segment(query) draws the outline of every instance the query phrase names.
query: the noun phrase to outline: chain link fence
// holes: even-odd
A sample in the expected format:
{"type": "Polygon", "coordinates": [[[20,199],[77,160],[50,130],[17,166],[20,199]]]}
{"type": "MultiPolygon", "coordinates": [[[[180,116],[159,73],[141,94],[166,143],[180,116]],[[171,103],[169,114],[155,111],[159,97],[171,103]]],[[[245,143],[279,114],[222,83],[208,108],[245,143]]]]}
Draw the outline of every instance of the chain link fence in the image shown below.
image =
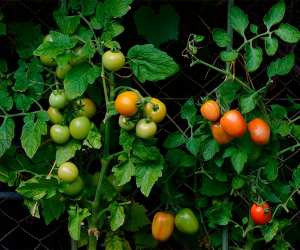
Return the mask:
{"type": "MultiPolygon", "coordinates": [[[[159,97],[168,105],[168,117],[160,127],[159,137],[163,138],[170,132],[178,130],[184,131],[185,125],[180,117],[180,109],[185,101],[193,95],[197,101],[212,91],[224,80],[222,75],[208,70],[202,66],[189,67],[189,62],[180,56],[186,42],[189,33],[209,34],[210,30],[209,24],[224,26],[226,18],[226,1],[222,0],[214,1],[163,1],[163,3],[171,3],[179,12],[181,19],[180,26],[181,32],[179,41],[169,43],[162,48],[175,58],[181,66],[181,70],[174,76],[165,81],[150,85],[144,85],[134,82],[133,86],[139,89],[141,93],[159,97]]],[[[63,218],[46,226],[42,220],[31,217],[19,196],[8,188],[0,184],[0,219],[1,223],[0,236],[0,250],[15,250],[50,249],[57,250],[70,248],[70,241],[68,236],[66,219],[63,218]]],[[[35,23],[40,23],[45,33],[54,26],[52,18],[52,12],[59,2],[53,1],[30,0],[32,1],[10,0],[6,1],[0,0],[0,8],[4,14],[9,13],[7,20],[20,21],[31,21],[35,23]]],[[[275,79],[269,90],[265,100],[267,104],[278,103],[286,105],[291,98],[299,104],[300,98],[299,90],[300,84],[300,48],[288,46],[278,53],[285,54],[293,50],[296,55],[296,66],[289,76],[275,79]]],[[[260,20],[266,10],[263,2],[273,2],[256,0],[257,1],[238,1],[254,19],[260,20]]],[[[288,21],[299,27],[300,23],[300,1],[288,1],[288,21]]],[[[299,149],[286,156],[282,161],[282,166],[299,158],[299,149]]],[[[264,69],[251,78],[258,88],[260,83],[264,83],[264,69]]],[[[161,1],[138,1],[137,5],[147,3],[155,7],[161,1]]],[[[217,59],[217,54],[212,50],[212,58],[208,58],[209,63],[217,59]]],[[[299,223],[300,219],[300,212],[292,218],[299,223]]],[[[290,118],[292,119],[300,115],[299,109],[290,118]]]]}

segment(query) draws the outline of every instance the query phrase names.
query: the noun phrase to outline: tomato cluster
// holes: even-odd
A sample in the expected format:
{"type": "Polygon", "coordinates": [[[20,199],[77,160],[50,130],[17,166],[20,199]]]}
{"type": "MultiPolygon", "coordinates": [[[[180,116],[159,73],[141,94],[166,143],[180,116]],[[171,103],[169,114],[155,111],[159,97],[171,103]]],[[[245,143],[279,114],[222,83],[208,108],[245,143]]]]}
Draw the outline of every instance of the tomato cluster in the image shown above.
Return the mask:
{"type": "Polygon", "coordinates": [[[153,97],[149,99],[150,98],[144,98],[136,91],[131,90],[120,93],[116,98],[114,104],[115,108],[119,115],[119,126],[124,129],[129,131],[135,128],[136,136],[145,139],[152,138],[156,134],[157,130],[157,123],[161,122],[165,118],[167,111],[166,105],[158,99],[153,97]]]}

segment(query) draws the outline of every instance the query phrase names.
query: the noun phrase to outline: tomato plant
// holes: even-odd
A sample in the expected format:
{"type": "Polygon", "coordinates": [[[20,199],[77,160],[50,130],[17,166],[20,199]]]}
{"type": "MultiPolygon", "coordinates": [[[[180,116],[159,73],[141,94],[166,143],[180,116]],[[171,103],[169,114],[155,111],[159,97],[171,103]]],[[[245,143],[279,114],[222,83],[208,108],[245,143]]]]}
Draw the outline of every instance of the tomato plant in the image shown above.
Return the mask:
{"type": "Polygon", "coordinates": [[[113,71],[117,71],[121,69],[125,64],[125,58],[124,54],[120,51],[114,51],[108,50],[103,54],[102,59],[103,66],[108,70],[113,71]]]}
{"type": "Polygon", "coordinates": [[[151,138],[155,135],[157,131],[157,127],[156,123],[152,121],[147,121],[146,119],[142,119],[138,121],[136,125],[136,135],[141,138],[146,139],[151,138]]]}
{"type": "Polygon", "coordinates": [[[150,119],[156,123],[158,123],[162,121],[165,117],[167,113],[166,105],[158,99],[156,98],[151,98],[150,102],[147,103],[144,108],[146,116],[150,119]]]}
{"type": "Polygon", "coordinates": [[[212,124],[210,128],[211,129],[212,135],[216,141],[220,144],[226,144],[230,142],[233,138],[233,137],[227,134],[224,130],[220,123],[214,123],[216,124],[212,124]]]}
{"type": "Polygon", "coordinates": [[[255,224],[263,225],[269,223],[272,218],[271,209],[268,203],[266,202],[262,203],[264,204],[259,204],[255,203],[251,206],[250,213],[251,217],[255,224]]]}
{"type": "Polygon", "coordinates": [[[137,111],[138,110],[137,105],[139,98],[136,92],[132,91],[125,91],[118,95],[114,103],[116,111],[121,115],[126,116],[133,116],[137,111]]]}
{"type": "Polygon", "coordinates": [[[92,118],[96,113],[96,106],[94,102],[91,99],[87,98],[82,98],[84,99],[79,99],[76,103],[78,107],[77,115],[80,116],[85,116],[89,118],[92,118]]]}
{"type": "Polygon", "coordinates": [[[161,212],[163,211],[155,213],[152,223],[152,234],[154,238],[155,239],[159,241],[164,241],[168,240],[171,236],[173,232],[174,228],[174,216],[171,214],[167,212],[161,212]]]}
{"type": "Polygon", "coordinates": [[[57,124],[61,124],[63,120],[63,116],[58,109],[54,108],[50,106],[47,111],[49,118],[52,122],[52,123],[57,124]]]}
{"type": "Polygon", "coordinates": [[[56,71],[56,76],[60,79],[64,79],[67,73],[70,71],[72,67],[68,64],[67,64],[63,66],[57,66],[56,71]]]}
{"type": "Polygon", "coordinates": [[[263,145],[268,143],[269,142],[270,134],[270,128],[268,124],[263,120],[259,118],[255,118],[248,123],[248,130],[252,141],[256,143],[257,144],[263,145]]]}
{"type": "Polygon", "coordinates": [[[50,131],[50,135],[53,141],[59,144],[63,144],[67,142],[69,140],[70,136],[70,132],[68,127],[62,125],[56,124],[52,126],[51,125],[50,131]]]}
{"type": "Polygon", "coordinates": [[[71,136],[76,139],[81,140],[85,138],[88,134],[90,130],[91,125],[90,121],[87,117],[83,116],[81,116],[73,119],[70,123],[69,128],[71,136]]]}
{"type": "Polygon", "coordinates": [[[175,225],[178,230],[183,233],[189,234],[193,234],[197,232],[199,228],[199,223],[194,213],[191,209],[187,208],[183,208],[178,211],[175,217],[175,225]]]}
{"type": "Polygon", "coordinates": [[[67,103],[67,99],[64,90],[55,90],[50,94],[49,99],[49,104],[54,108],[60,109],[65,107],[67,103]]]}
{"type": "Polygon", "coordinates": [[[118,125],[119,123],[120,128],[122,128],[126,130],[130,130],[134,129],[136,124],[132,120],[128,119],[128,117],[121,115],[120,114],[118,121],[118,125]]]}
{"type": "Polygon", "coordinates": [[[220,108],[217,102],[213,100],[209,100],[207,101],[201,105],[200,111],[203,117],[208,120],[211,121],[217,121],[219,119],[220,115],[220,108]]]}
{"type": "Polygon", "coordinates": [[[244,118],[239,111],[235,110],[229,110],[231,111],[227,111],[222,117],[221,116],[220,123],[225,132],[229,135],[233,137],[242,137],[246,131],[247,127],[246,120],[245,122],[244,118]]]}
{"type": "Polygon", "coordinates": [[[84,187],[84,183],[81,177],[79,175],[74,181],[70,183],[66,183],[62,184],[62,190],[64,194],[71,196],[75,196],[80,194],[84,187]]]}
{"type": "Polygon", "coordinates": [[[78,169],[76,165],[74,163],[70,162],[66,162],[59,166],[58,171],[58,176],[62,181],[70,183],[74,181],[78,176],[78,169]]]}

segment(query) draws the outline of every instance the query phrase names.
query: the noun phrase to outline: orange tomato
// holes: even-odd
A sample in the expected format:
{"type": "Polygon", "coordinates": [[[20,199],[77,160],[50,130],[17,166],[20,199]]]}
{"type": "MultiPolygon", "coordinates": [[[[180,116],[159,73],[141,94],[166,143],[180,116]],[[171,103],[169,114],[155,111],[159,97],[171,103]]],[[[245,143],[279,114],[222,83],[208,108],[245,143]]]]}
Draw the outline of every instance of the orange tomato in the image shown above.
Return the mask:
{"type": "Polygon", "coordinates": [[[137,104],[139,98],[137,94],[133,91],[126,91],[118,95],[115,101],[115,108],[118,113],[124,116],[132,116],[138,111],[137,104]]]}
{"type": "Polygon", "coordinates": [[[220,108],[217,102],[213,100],[209,100],[207,101],[201,105],[200,112],[204,118],[210,121],[217,121],[219,119],[220,115],[220,108]]]}
{"type": "Polygon", "coordinates": [[[233,137],[227,134],[224,130],[220,123],[218,122],[219,123],[212,124],[210,128],[211,128],[211,131],[214,138],[219,144],[226,144],[230,142],[233,138],[233,137]]]}
{"type": "Polygon", "coordinates": [[[220,123],[224,130],[227,134],[233,137],[242,137],[246,131],[247,129],[247,125],[245,120],[240,112],[236,110],[230,110],[224,114],[220,120],[220,123]]]}
{"type": "Polygon", "coordinates": [[[268,124],[263,120],[259,118],[255,118],[248,123],[248,129],[250,136],[251,140],[255,143],[261,145],[267,144],[269,140],[270,136],[270,128],[268,124]]]}
{"type": "Polygon", "coordinates": [[[152,234],[155,239],[159,241],[165,241],[169,239],[173,232],[174,228],[175,220],[173,215],[167,212],[157,212],[154,216],[152,223],[152,234]]]}

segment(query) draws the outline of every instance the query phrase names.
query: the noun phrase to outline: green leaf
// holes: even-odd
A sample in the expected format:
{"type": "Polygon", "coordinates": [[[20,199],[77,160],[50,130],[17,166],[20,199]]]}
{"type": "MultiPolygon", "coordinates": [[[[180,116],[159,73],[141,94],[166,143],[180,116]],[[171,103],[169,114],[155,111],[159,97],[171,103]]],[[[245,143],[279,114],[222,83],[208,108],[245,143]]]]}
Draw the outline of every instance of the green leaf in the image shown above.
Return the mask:
{"type": "Polygon", "coordinates": [[[102,32],[100,40],[104,42],[108,42],[110,41],[117,36],[124,32],[125,29],[120,23],[116,22],[112,22],[114,23],[110,23],[105,26],[103,32],[102,32]]]}
{"type": "MultiPolygon", "coordinates": [[[[138,232],[134,234],[134,238],[136,249],[157,249],[158,242],[154,239],[152,235],[147,232],[141,231],[138,232]]],[[[116,249],[111,249],[114,250],[116,249]]]]}
{"type": "Polygon", "coordinates": [[[232,184],[231,184],[233,189],[237,190],[242,188],[245,184],[245,182],[244,178],[243,178],[239,176],[234,176],[233,181],[232,179],[232,184]]]}
{"type": "Polygon", "coordinates": [[[25,199],[24,202],[24,204],[28,209],[32,217],[39,218],[40,218],[39,206],[40,206],[39,202],[37,201],[32,200],[28,199],[25,199]]]}
{"type": "Polygon", "coordinates": [[[279,23],[283,20],[285,13],[286,8],[285,3],[283,0],[280,0],[280,1],[271,7],[271,8],[264,17],[263,19],[264,23],[268,30],[274,25],[279,23]]]}
{"type": "Polygon", "coordinates": [[[230,23],[233,29],[243,36],[244,36],[245,32],[246,29],[249,24],[248,16],[243,10],[236,6],[234,6],[230,9],[229,16],[230,23]]]}
{"type": "Polygon", "coordinates": [[[185,137],[180,131],[175,131],[177,132],[169,133],[163,143],[163,147],[167,148],[168,149],[174,148],[178,147],[182,145],[186,142],[186,138],[185,137]]]}
{"type": "Polygon", "coordinates": [[[169,56],[164,52],[160,50],[155,48],[152,44],[147,44],[145,45],[136,45],[130,48],[127,55],[129,60],[129,64],[134,74],[139,81],[143,83],[147,81],[156,81],[163,80],[172,75],[176,73],[179,69],[179,67],[175,61],[169,56]]]}
{"type": "Polygon", "coordinates": [[[292,128],[292,132],[293,136],[295,136],[299,141],[300,139],[300,125],[298,125],[294,124],[292,128]]]}
{"type": "Polygon", "coordinates": [[[97,29],[102,29],[109,20],[109,17],[106,15],[108,14],[105,8],[107,8],[106,7],[103,2],[98,2],[96,9],[96,13],[94,17],[92,17],[91,22],[91,24],[93,28],[99,30],[97,29]]]}
{"type": "Polygon", "coordinates": [[[233,50],[229,51],[221,51],[220,54],[220,59],[224,62],[233,62],[238,58],[239,54],[237,51],[233,50]]]}
{"type": "Polygon", "coordinates": [[[291,25],[286,23],[281,23],[283,24],[280,24],[279,28],[274,31],[275,34],[284,41],[288,43],[298,43],[300,39],[300,33],[299,29],[294,26],[291,25]]]}
{"type": "Polygon", "coordinates": [[[213,30],[213,34],[212,32],[213,39],[218,46],[221,47],[226,47],[231,43],[231,39],[227,32],[225,30],[218,28],[214,29],[213,30]]]}
{"type": "Polygon", "coordinates": [[[57,146],[56,157],[56,164],[59,166],[63,163],[69,160],[75,156],[76,152],[76,151],[81,149],[81,145],[80,141],[72,139],[73,140],[70,140],[65,144],[61,146],[57,146]]]}
{"type": "Polygon", "coordinates": [[[200,191],[201,194],[204,195],[211,197],[223,195],[229,191],[230,189],[230,188],[227,182],[219,182],[215,180],[212,180],[205,176],[202,180],[200,191]]]}
{"type": "Polygon", "coordinates": [[[77,65],[70,70],[66,76],[64,80],[64,87],[66,94],[67,95],[69,99],[73,99],[77,97],[82,96],[86,90],[89,84],[93,84],[95,81],[100,75],[100,68],[97,66],[92,66],[86,63],[82,64],[77,65]]]}
{"type": "Polygon", "coordinates": [[[129,133],[129,132],[125,130],[121,130],[120,133],[119,142],[121,146],[122,146],[125,151],[130,151],[132,149],[134,141],[135,141],[135,137],[129,133]]]}
{"type": "Polygon", "coordinates": [[[166,160],[170,162],[174,167],[184,167],[182,168],[189,167],[194,167],[196,164],[196,158],[184,152],[183,150],[179,149],[172,149],[168,151],[166,155],[166,160]]]}
{"type": "Polygon", "coordinates": [[[81,1],[81,6],[82,10],[81,13],[85,16],[89,16],[93,14],[94,14],[96,8],[97,2],[97,0],[83,0],[85,1],[81,1]]]}
{"type": "Polygon", "coordinates": [[[277,160],[277,159],[272,158],[268,160],[266,166],[264,168],[264,173],[268,180],[270,181],[274,181],[276,180],[278,176],[278,172],[279,164],[277,160]]]}
{"type": "Polygon", "coordinates": [[[229,107],[233,101],[238,97],[237,92],[240,90],[241,86],[237,81],[230,79],[225,81],[220,85],[219,86],[217,92],[221,105],[227,106],[229,107]]]}
{"type": "Polygon", "coordinates": [[[298,167],[293,170],[293,181],[294,185],[296,188],[300,188],[300,165],[298,165],[298,167]]]}
{"type": "Polygon", "coordinates": [[[247,161],[247,159],[248,157],[246,152],[245,151],[236,149],[236,151],[235,153],[231,155],[231,162],[234,168],[239,175],[243,170],[244,166],[247,161]]]}
{"type": "Polygon", "coordinates": [[[137,232],[143,227],[150,224],[151,223],[147,216],[146,210],[144,206],[138,203],[132,203],[126,210],[126,221],[124,227],[125,230],[131,232],[137,232]]]}
{"type": "Polygon", "coordinates": [[[267,73],[269,78],[271,78],[277,75],[278,75],[282,76],[287,74],[291,71],[295,64],[295,55],[292,53],[289,54],[281,58],[279,58],[275,61],[270,64],[267,69],[267,73]]]}
{"type": "Polygon", "coordinates": [[[138,158],[143,161],[158,161],[161,159],[161,155],[159,150],[158,148],[154,146],[150,146],[147,144],[142,140],[137,140],[134,144],[133,148],[133,152],[132,154],[133,156],[138,158]]]}
{"type": "Polygon", "coordinates": [[[1,22],[0,23],[0,36],[8,34],[7,33],[7,27],[5,23],[1,22]]]}
{"type": "Polygon", "coordinates": [[[226,226],[230,221],[232,217],[232,208],[233,204],[230,202],[226,202],[226,201],[222,203],[221,202],[215,203],[212,207],[207,210],[207,214],[209,225],[210,227],[214,227],[215,225],[226,226]]]}
{"type": "Polygon", "coordinates": [[[272,56],[275,55],[278,49],[279,45],[278,39],[274,37],[269,36],[269,37],[264,38],[265,48],[266,53],[268,56],[272,56]]]}
{"type": "Polygon", "coordinates": [[[53,220],[57,220],[63,214],[65,210],[65,204],[62,202],[61,201],[59,196],[55,196],[49,199],[44,199],[41,204],[43,209],[42,211],[44,219],[46,225],[49,225],[53,220]]]}
{"type": "Polygon", "coordinates": [[[249,45],[245,47],[245,57],[246,65],[245,65],[248,72],[253,72],[257,70],[260,66],[263,60],[263,50],[259,47],[257,47],[255,48],[249,45]]]}
{"type": "Polygon", "coordinates": [[[116,18],[117,17],[121,17],[123,16],[131,9],[130,4],[132,4],[133,0],[105,0],[106,11],[108,11],[110,15],[110,17],[116,18]]]}
{"type": "Polygon", "coordinates": [[[121,186],[127,183],[131,180],[131,177],[135,175],[135,167],[133,163],[129,160],[127,160],[117,165],[112,168],[112,172],[114,173],[115,181],[117,185],[117,186],[121,186]]]}
{"type": "Polygon", "coordinates": [[[0,157],[2,157],[7,150],[11,147],[12,141],[14,137],[15,124],[13,119],[11,118],[5,118],[3,122],[0,127],[0,157]]]}
{"type": "Polygon", "coordinates": [[[277,234],[279,227],[279,222],[277,221],[273,221],[273,222],[267,225],[263,228],[262,229],[262,233],[264,238],[266,242],[268,242],[272,241],[272,240],[277,234]]]}
{"type": "Polygon", "coordinates": [[[42,135],[46,135],[47,133],[47,125],[46,121],[48,120],[47,112],[42,111],[36,114],[36,115],[32,113],[27,114],[24,118],[24,124],[22,129],[21,138],[21,142],[22,146],[25,151],[26,155],[30,158],[32,158],[35,154],[39,147],[41,143],[41,139],[42,135]]]}
{"type": "Polygon", "coordinates": [[[80,17],[78,16],[65,16],[63,11],[61,10],[56,10],[53,15],[56,22],[58,26],[62,33],[67,34],[73,34],[76,30],[78,26],[80,23],[80,17]]]}
{"type": "Polygon", "coordinates": [[[241,113],[242,112],[244,114],[251,112],[255,108],[259,97],[258,92],[255,92],[247,96],[242,96],[240,100],[241,113]]]}
{"type": "Polygon", "coordinates": [[[81,225],[81,224],[85,218],[89,217],[91,215],[87,208],[85,208],[83,209],[77,206],[70,206],[68,212],[69,216],[68,221],[68,231],[70,235],[73,240],[78,240],[80,239],[81,225]]]}
{"type": "Polygon", "coordinates": [[[143,6],[138,9],[134,14],[134,20],[137,27],[138,33],[146,39],[149,43],[153,44],[157,47],[162,44],[170,40],[177,40],[179,35],[179,16],[174,7],[168,4],[169,5],[162,5],[158,11],[151,8],[147,6],[143,6]],[[161,27],[158,30],[157,27],[161,27]],[[148,21],[151,20],[151,22],[148,21]]]}
{"type": "Polygon", "coordinates": [[[277,239],[276,244],[273,245],[273,249],[276,250],[287,250],[292,249],[292,248],[289,242],[286,241],[282,239],[279,240],[278,241],[277,239]]]}
{"type": "Polygon", "coordinates": [[[254,34],[258,34],[258,26],[254,24],[250,24],[250,31],[254,34]]]}
{"type": "Polygon", "coordinates": [[[208,141],[205,146],[203,152],[203,157],[205,161],[211,160],[220,149],[219,144],[215,141],[217,140],[212,139],[208,141]]]}
{"type": "Polygon", "coordinates": [[[100,132],[97,128],[93,122],[91,126],[91,127],[87,136],[83,142],[83,145],[85,145],[90,148],[96,149],[100,149],[102,145],[101,142],[101,136],[100,132]]]}
{"type": "Polygon", "coordinates": [[[292,124],[285,120],[273,120],[271,123],[272,132],[275,134],[278,134],[282,136],[283,137],[287,136],[291,133],[292,129],[292,124]]]}
{"type": "Polygon", "coordinates": [[[270,115],[275,118],[280,119],[284,119],[288,117],[288,114],[286,108],[278,104],[274,104],[272,105],[271,106],[271,111],[270,115]]]}
{"type": "Polygon", "coordinates": [[[110,204],[109,209],[111,215],[110,218],[110,226],[112,231],[115,231],[123,225],[125,221],[125,216],[124,207],[120,205],[116,202],[110,204]]]}
{"type": "Polygon", "coordinates": [[[189,126],[193,126],[195,124],[196,120],[197,109],[196,109],[193,98],[191,97],[183,104],[180,111],[180,115],[182,119],[186,119],[188,122],[189,126]]]}
{"type": "Polygon", "coordinates": [[[189,139],[186,144],[186,148],[187,148],[189,152],[195,156],[197,156],[200,151],[203,141],[203,138],[201,137],[193,137],[189,139]]]}
{"type": "MultiPolygon", "coordinates": [[[[0,73],[6,73],[8,69],[7,61],[3,58],[0,58],[0,73]]],[[[1,86],[5,85],[6,88],[7,84],[1,84],[0,87],[1,87],[0,90],[1,90],[4,88],[1,86]]]]}
{"type": "Polygon", "coordinates": [[[107,233],[106,236],[104,244],[105,246],[105,250],[124,250],[123,245],[124,247],[124,240],[119,236],[115,234],[107,233]]]}

